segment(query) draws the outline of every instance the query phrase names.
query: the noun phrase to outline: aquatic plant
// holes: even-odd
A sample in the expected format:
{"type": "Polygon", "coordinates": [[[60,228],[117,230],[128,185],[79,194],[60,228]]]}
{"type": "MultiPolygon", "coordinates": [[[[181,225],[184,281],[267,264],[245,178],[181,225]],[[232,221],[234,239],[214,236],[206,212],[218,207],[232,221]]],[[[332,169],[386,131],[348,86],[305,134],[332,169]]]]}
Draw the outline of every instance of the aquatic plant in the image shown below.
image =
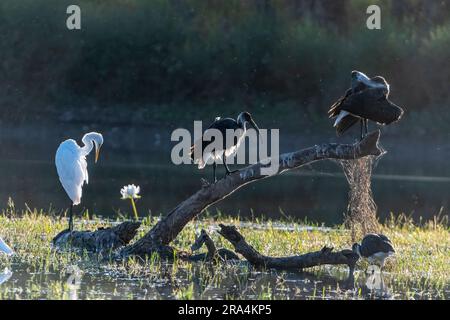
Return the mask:
{"type": "Polygon", "coordinates": [[[132,206],[133,211],[135,220],[139,220],[139,216],[136,207],[135,200],[133,199],[138,199],[142,197],[139,195],[140,191],[140,187],[133,184],[125,186],[120,190],[120,192],[123,200],[130,199],[132,206]]]}

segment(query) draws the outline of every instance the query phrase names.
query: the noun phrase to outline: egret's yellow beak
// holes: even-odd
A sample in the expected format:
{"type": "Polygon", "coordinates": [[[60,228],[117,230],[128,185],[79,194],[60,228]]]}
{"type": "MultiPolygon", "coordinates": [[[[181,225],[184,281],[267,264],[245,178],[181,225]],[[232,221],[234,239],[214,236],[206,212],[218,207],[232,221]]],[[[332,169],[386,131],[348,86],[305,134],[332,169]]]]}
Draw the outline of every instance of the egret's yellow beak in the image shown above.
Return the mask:
{"type": "Polygon", "coordinates": [[[96,145],[95,159],[95,163],[97,163],[100,151],[101,146],[100,148],[100,146],[97,147],[96,145]]]}

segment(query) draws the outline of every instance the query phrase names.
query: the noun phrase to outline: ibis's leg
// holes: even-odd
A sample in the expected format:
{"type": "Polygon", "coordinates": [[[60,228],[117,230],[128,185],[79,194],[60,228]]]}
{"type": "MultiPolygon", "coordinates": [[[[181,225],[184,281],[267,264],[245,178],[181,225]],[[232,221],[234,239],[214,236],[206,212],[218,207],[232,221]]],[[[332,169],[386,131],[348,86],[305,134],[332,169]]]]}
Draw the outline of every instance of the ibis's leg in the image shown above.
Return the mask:
{"type": "Polygon", "coordinates": [[[225,167],[226,171],[226,175],[228,175],[232,173],[238,171],[236,170],[231,171],[228,166],[226,162],[226,158],[224,154],[223,159],[223,163],[225,167]]]}
{"type": "Polygon", "coordinates": [[[71,203],[69,210],[69,231],[73,231],[73,203],[71,203]]]}
{"type": "Polygon", "coordinates": [[[360,139],[362,140],[364,136],[363,137],[363,132],[364,120],[362,119],[360,119],[360,139]]]}
{"type": "Polygon", "coordinates": [[[214,183],[217,182],[216,173],[216,167],[217,165],[215,160],[214,159],[213,166],[213,175],[214,183]]]}
{"type": "Polygon", "coordinates": [[[223,163],[225,167],[226,173],[226,175],[229,175],[231,173],[229,167],[228,169],[228,165],[226,163],[226,157],[224,153],[223,156],[223,163]]]}
{"type": "Polygon", "coordinates": [[[365,130],[365,135],[369,134],[368,133],[368,119],[366,119],[364,120],[365,130]]]}

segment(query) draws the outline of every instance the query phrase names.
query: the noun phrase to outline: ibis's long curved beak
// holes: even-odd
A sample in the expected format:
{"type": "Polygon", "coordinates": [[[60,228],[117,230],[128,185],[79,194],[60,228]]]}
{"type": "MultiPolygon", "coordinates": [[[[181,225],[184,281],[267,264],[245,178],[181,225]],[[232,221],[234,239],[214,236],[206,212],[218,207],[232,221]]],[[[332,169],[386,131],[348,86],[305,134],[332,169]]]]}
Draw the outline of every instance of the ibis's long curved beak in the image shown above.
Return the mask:
{"type": "Polygon", "coordinates": [[[253,127],[260,137],[261,137],[260,130],[259,132],[259,127],[257,125],[254,121],[253,119],[249,119],[251,120],[249,121],[252,127],[253,127]]]}
{"type": "Polygon", "coordinates": [[[95,150],[96,148],[95,153],[95,162],[96,164],[98,160],[101,147],[102,146],[97,146],[97,144],[95,144],[95,150]]]}

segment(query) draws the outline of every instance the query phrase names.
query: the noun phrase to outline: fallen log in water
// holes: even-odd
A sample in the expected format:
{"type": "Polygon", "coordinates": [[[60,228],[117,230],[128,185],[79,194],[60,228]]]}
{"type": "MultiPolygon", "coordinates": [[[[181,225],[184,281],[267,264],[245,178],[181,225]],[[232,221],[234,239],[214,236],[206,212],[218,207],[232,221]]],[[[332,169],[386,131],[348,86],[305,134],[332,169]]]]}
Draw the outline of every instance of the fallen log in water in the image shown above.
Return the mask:
{"type": "Polygon", "coordinates": [[[298,256],[276,257],[272,257],[263,255],[253,248],[237,230],[235,226],[226,226],[220,223],[221,230],[217,231],[233,245],[236,251],[246,258],[246,260],[256,267],[260,267],[286,270],[293,269],[302,269],[326,264],[333,265],[347,265],[349,268],[349,275],[352,275],[356,264],[359,258],[358,254],[349,249],[333,252],[333,249],[325,246],[319,251],[307,253],[298,256]]]}
{"type": "Polygon", "coordinates": [[[377,156],[383,153],[378,144],[381,131],[377,130],[367,135],[360,141],[354,144],[344,144],[328,143],[319,145],[293,152],[279,155],[279,166],[278,171],[270,175],[261,175],[261,169],[266,161],[257,163],[237,171],[220,180],[215,183],[203,186],[200,190],[174,208],[168,215],[164,217],[145,235],[134,243],[122,249],[120,254],[123,258],[132,255],[144,256],[149,255],[161,248],[167,248],[168,244],[177,237],[185,225],[207,208],[212,205],[222,200],[243,186],[249,183],[280,174],[288,170],[292,170],[313,162],[326,159],[356,159],[371,155],[377,156]]]}
{"type": "Polygon", "coordinates": [[[70,248],[84,250],[97,253],[104,253],[112,251],[126,245],[134,238],[141,223],[139,222],[124,222],[116,226],[108,228],[100,228],[94,231],[73,231],[65,230],[59,233],[52,241],[54,247],[60,249],[70,248]]]}

